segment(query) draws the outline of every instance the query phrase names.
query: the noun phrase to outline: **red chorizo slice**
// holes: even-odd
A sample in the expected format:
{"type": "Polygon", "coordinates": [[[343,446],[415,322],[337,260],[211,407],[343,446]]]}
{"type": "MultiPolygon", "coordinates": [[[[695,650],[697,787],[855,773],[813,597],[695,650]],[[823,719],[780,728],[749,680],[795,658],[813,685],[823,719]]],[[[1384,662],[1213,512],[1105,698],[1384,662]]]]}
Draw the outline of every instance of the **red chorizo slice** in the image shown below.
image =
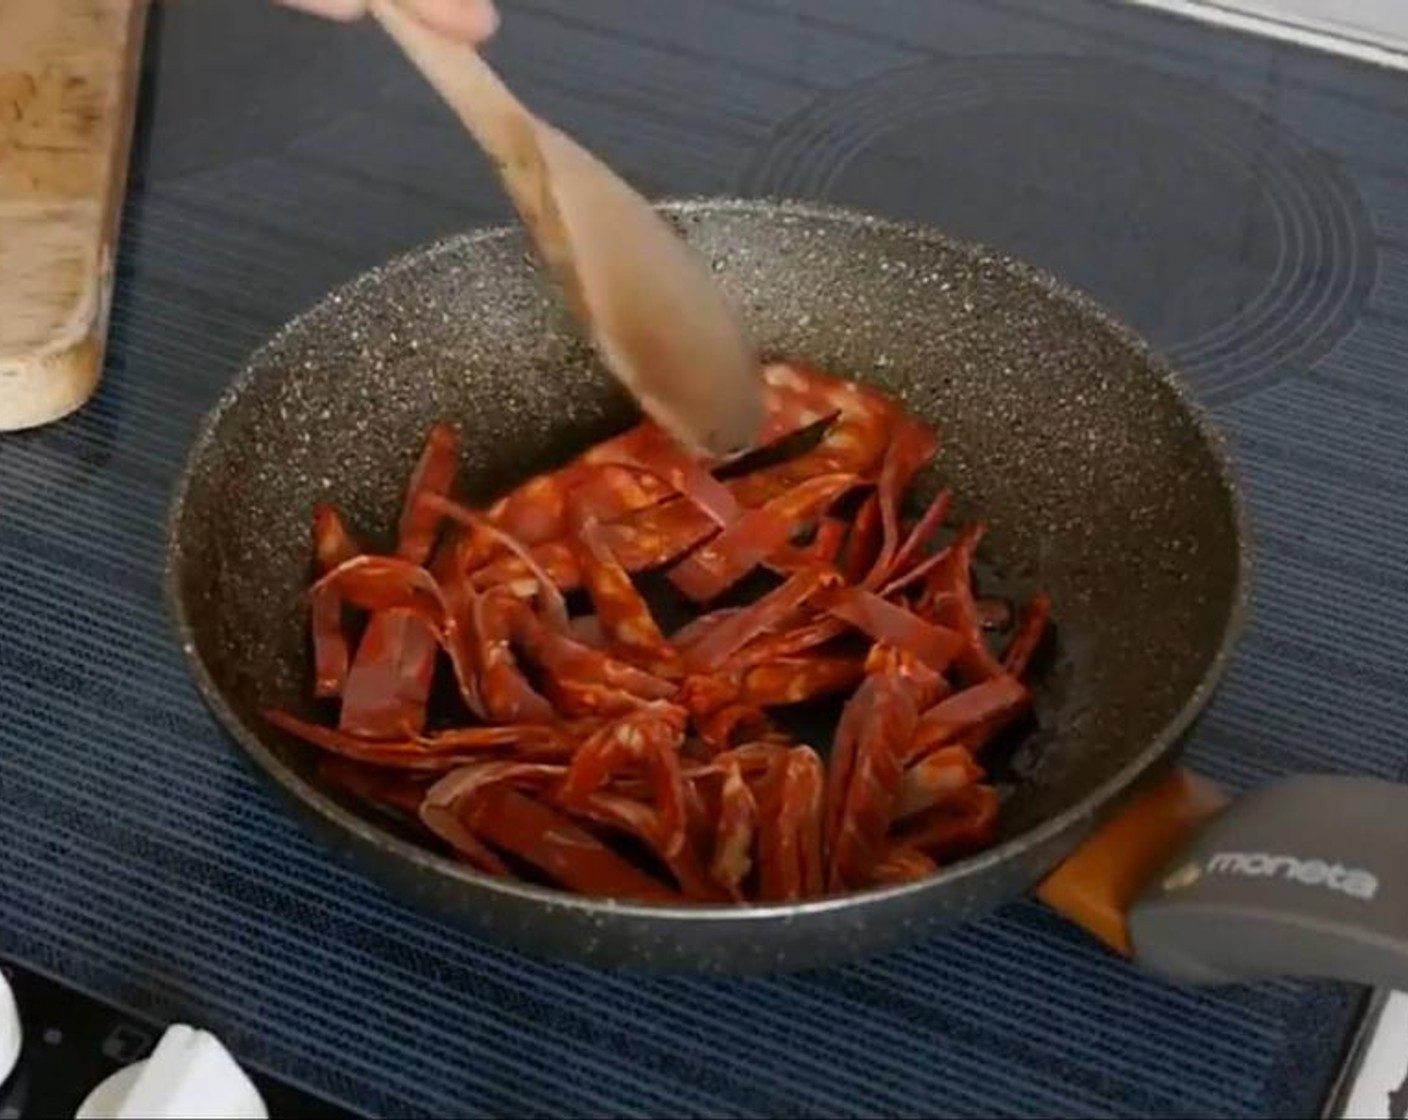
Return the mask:
{"type": "Polygon", "coordinates": [[[863,665],[860,660],[848,657],[813,655],[811,656],[782,658],[751,665],[739,673],[738,703],[759,707],[783,706],[802,703],[853,688],[864,675],[863,665]]]}
{"type": "Polygon", "coordinates": [[[940,747],[905,770],[895,816],[898,820],[926,810],[947,795],[972,784],[982,781],[985,775],[968,750],[961,746],[940,747]]]}
{"type": "Polygon", "coordinates": [[[917,760],[935,748],[951,741],[975,728],[984,726],[995,720],[1011,718],[1025,710],[1031,698],[1027,688],[1016,678],[1003,674],[950,695],[923,713],[915,729],[906,753],[907,762],[917,760]]]}
{"type": "Polygon", "coordinates": [[[757,825],[758,810],[752,792],[735,760],[724,767],[715,840],[709,871],[712,879],[736,899],[742,900],[742,887],[753,866],[753,849],[757,825]]]}
{"type": "Polygon", "coordinates": [[[860,584],[875,564],[880,553],[883,529],[880,500],[878,494],[872,492],[867,497],[857,513],[842,556],[842,573],[849,584],[860,584]]]}
{"type": "Polygon", "coordinates": [[[443,516],[423,501],[424,494],[448,495],[453,487],[458,468],[460,444],[457,433],[446,424],[436,424],[431,430],[410,481],[398,530],[397,555],[418,564],[425,563],[433,551],[443,516]]]}
{"type": "Polygon", "coordinates": [[[343,686],[338,726],[341,730],[371,739],[393,739],[418,734],[425,726],[428,702],[439,645],[436,631],[412,611],[394,608],[374,612],[365,628],[343,686]]]}
{"type": "Polygon", "coordinates": [[[579,571],[611,650],[628,660],[639,660],[648,663],[669,663],[679,659],[674,648],[664,636],[643,597],[633,584],[629,574],[614,553],[608,536],[594,519],[573,517],[572,539],[576,547],[579,571]]]}
{"type": "MultiPolygon", "coordinates": [[[[343,599],[335,590],[326,589],[310,596],[310,625],[314,665],[314,695],[320,698],[333,698],[341,695],[349,669],[351,656],[343,618],[343,599]]],[[[360,555],[363,550],[353,537],[339,512],[331,505],[321,504],[314,510],[313,535],[315,562],[319,576],[360,555]]]]}
{"type": "Polygon", "coordinates": [[[680,903],[680,894],[636,867],[562,813],[507,786],[493,786],[479,792],[466,807],[462,817],[472,834],[498,849],[531,864],[556,883],[580,894],[641,902],[680,903]]]}
{"type": "Polygon", "coordinates": [[[872,868],[866,885],[873,887],[898,885],[922,880],[936,874],[939,868],[937,862],[923,851],[904,844],[891,844],[883,853],[872,868]]]}
{"type": "Polygon", "coordinates": [[[929,810],[910,819],[899,831],[897,839],[900,843],[924,851],[940,863],[989,847],[996,840],[1000,798],[998,792],[989,785],[978,784],[965,787],[948,795],[929,810]]]}
{"type": "Polygon", "coordinates": [[[731,614],[685,651],[685,660],[690,669],[697,672],[706,672],[717,668],[734,653],[760,634],[773,629],[786,620],[821,591],[839,584],[842,577],[835,570],[818,565],[799,571],[748,607],[731,614]]]}
{"type": "Polygon", "coordinates": [[[965,528],[945,553],[944,562],[935,567],[929,581],[929,594],[935,620],[961,635],[963,646],[956,657],[961,676],[970,681],[983,681],[1002,673],[1002,667],[987,648],[983,635],[982,622],[973,592],[971,567],[974,553],[986,529],[980,524],[972,524],[965,528]]]}
{"type": "Polygon", "coordinates": [[[274,726],[322,750],[359,762],[407,770],[448,771],[500,750],[532,752],[535,747],[558,749],[563,743],[563,732],[546,726],[524,725],[461,728],[425,736],[375,742],[344,731],[306,721],[282,711],[270,710],[263,715],[274,726]]]}
{"type": "Polygon", "coordinates": [[[760,898],[764,901],[787,902],[820,895],[824,888],[822,833],[824,798],[824,772],[820,759],[808,746],[798,746],[788,750],[777,773],[768,783],[766,811],[760,824],[759,841],[760,898]]]}
{"type": "Polygon", "coordinates": [[[830,474],[812,478],[758,508],[749,510],[733,524],[693,552],[670,572],[671,583],[694,602],[705,602],[723,593],[787,543],[800,525],[816,517],[849,490],[860,484],[858,476],[847,474],[830,474]]]}
{"type": "Polygon", "coordinates": [[[511,628],[509,613],[518,602],[512,593],[498,588],[475,595],[472,608],[478,695],[490,719],[502,723],[553,723],[558,718],[551,703],[532,686],[519,668],[510,644],[511,628]]]}
{"type": "Polygon", "coordinates": [[[688,842],[674,851],[663,850],[660,843],[663,832],[658,811],[630,797],[599,791],[572,810],[573,814],[592,823],[622,832],[633,837],[654,850],[674,878],[685,898],[697,902],[726,902],[730,896],[711,881],[694,844],[688,842]]]}
{"type": "Polygon", "coordinates": [[[1003,668],[1006,673],[1019,679],[1025,676],[1031,660],[1040,645],[1048,626],[1052,608],[1050,597],[1045,593],[1039,593],[1025,605],[1018,620],[1016,631],[1004,655],[1003,668]]]}
{"type": "Polygon", "coordinates": [[[884,583],[890,576],[901,544],[900,509],[905,492],[914,477],[935,454],[938,446],[937,437],[928,427],[913,420],[906,419],[897,424],[885,452],[876,492],[881,524],[881,544],[874,562],[865,577],[865,586],[874,589],[884,583]]]}
{"type": "Polygon", "coordinates": [[[854,626],[873,639],[908,651],[935,672],[943,672],[963,648],[963,641],[960,635],[951,630],[926,622],[908,610],[862,588],[850,588],[836,594],[827,601],[828,613],[854,626]]]}
{"type": "Polygon", "coordinates": [[[877,682],[872,699],[871,713],[859,735],[842,814],[831,844],[827,886],[834,891],[864,885],[883,848],[885,839],[893,820],[903,777],[902,753],[912,737],[918,714],[910,694],[892,676],[878,675],[868,678],[877,682]]]}
{"type": "Polygon", "coordinates": [[[942,526],[948,514],[951,504],[951,491],[940,490],[912,527],[894,556],[885,578],[886,586],[891,585],[911,571],[920,561],[920,555],[929,544],[942,526]]]}

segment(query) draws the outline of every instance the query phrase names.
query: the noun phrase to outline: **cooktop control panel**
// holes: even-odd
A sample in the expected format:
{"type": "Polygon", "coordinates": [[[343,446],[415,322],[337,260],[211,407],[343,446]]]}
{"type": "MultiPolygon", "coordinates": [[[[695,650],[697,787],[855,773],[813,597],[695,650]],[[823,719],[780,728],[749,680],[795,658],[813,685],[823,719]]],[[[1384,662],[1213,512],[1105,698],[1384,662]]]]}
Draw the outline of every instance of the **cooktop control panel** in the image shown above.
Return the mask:
{"type": "Polygon", "coordinates": [[[175,1028],[137,1016],[5,960],[0,960],[0,1120],[75,1117],[99,1118],[152,1113],[163,1099],[171,1101],[181,1115],[227,1115],[210,1096],[204,1076],[214,1055],[218,1074],[239,1080],[251,1105],[239,1105],[240,1115],[280,1118],[350,1118],[356,1114],[252,1068],[237,1066],[215,1037],[189,1028],[175,1028]],[[159,1048],[162,1056],[162,1078],[139,1077],[143,1070],[156,1071],[159,1048]]]}

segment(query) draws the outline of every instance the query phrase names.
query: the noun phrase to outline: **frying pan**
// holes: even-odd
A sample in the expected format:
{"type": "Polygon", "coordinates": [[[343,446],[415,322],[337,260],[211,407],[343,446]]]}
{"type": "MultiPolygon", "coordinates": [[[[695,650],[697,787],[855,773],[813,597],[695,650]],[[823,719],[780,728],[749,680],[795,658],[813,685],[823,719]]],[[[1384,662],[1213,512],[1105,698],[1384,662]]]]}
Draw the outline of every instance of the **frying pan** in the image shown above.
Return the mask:
{"type": "Polygon", "coordinates": [[[1366,779],[1301,779],[1256,793],[1236,805],[1171,766],[1223,674],[1246,612],[1248,532],[1220,441],[1172,373],[1136,336],[1087,299],[1027,266],[929,230],[805,204],[714,200],[662,206],[744,309],[763,349],[883,386],[938,429],[944,442],[935,474],[958,495],[958,513],[986,519],[988,577],[1016,596],[1043,587],[1055,601],[1056,634],[1035,674],[1035,729],[1011,750],[997,776],[1005,795],[1001,843],[925,881],[797,904],[736,907],[623,905],[485,877],[399,834],[382,818],[320,782],[309,749],[271,728],[258,713],[272,705],[311,715],[305,621],[311,508],[335,500],[359,528],[391,530],[409,469],[430,424],[448,418],[463,431],[466,499],[481,502],[633,422],[634,408],[599,370],[513,228],[451,238],[362,276],[289,325],[255,355],[202,425],[173,502],[166,589],[180,639],[201,693],[227,731],[325,841],[415,902],[481,935],[522,949],[610,966],[733,972],[786,970],[847,961],[915,940],[941,925],[967,920],[1033,887],[1113,945],[1173,977],[1210,981],[1279,970],[1402,982],[1408,969],[1408,873],[1386,861],[1406,800],[1402,788],[1366,779]]]}

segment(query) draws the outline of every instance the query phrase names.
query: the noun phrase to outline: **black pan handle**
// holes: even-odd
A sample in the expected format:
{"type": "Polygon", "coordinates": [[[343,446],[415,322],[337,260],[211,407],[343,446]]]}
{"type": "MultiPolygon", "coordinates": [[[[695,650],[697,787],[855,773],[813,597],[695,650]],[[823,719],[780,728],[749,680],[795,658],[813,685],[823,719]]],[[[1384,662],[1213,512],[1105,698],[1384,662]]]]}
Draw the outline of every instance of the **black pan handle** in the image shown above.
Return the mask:
{"type": "Polygon", "coordinates": [[[1225,983],[1275,976],[1313,977],[1408,989],[1408,786],[1372,778],[1343,776],[1301,776],[1281,780],[1237,799],[1205,824],[1140,895],[1127,917],[1135,962],[1173,980],[1197,984],[1225,983]]]}

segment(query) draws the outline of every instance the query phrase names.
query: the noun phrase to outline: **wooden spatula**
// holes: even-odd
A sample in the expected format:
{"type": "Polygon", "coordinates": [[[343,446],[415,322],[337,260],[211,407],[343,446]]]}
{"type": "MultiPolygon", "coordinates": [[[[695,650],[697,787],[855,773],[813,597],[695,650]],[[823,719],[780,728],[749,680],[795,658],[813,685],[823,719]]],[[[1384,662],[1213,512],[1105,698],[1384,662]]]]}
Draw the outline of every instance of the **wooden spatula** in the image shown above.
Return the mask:
{"type": "Polygon", "coordinates": [[[647,201],[585,149],[526,109],[473,48],[444,38],[403,11],[394,0],[373,0],[371,12],[458,116],[490,156],[531,235],[605,364],[656,420],[694,450],[714,456],[726,456],[752,445],[763,419],[759,357],[740,318],[704,264],[647,201]]]}

